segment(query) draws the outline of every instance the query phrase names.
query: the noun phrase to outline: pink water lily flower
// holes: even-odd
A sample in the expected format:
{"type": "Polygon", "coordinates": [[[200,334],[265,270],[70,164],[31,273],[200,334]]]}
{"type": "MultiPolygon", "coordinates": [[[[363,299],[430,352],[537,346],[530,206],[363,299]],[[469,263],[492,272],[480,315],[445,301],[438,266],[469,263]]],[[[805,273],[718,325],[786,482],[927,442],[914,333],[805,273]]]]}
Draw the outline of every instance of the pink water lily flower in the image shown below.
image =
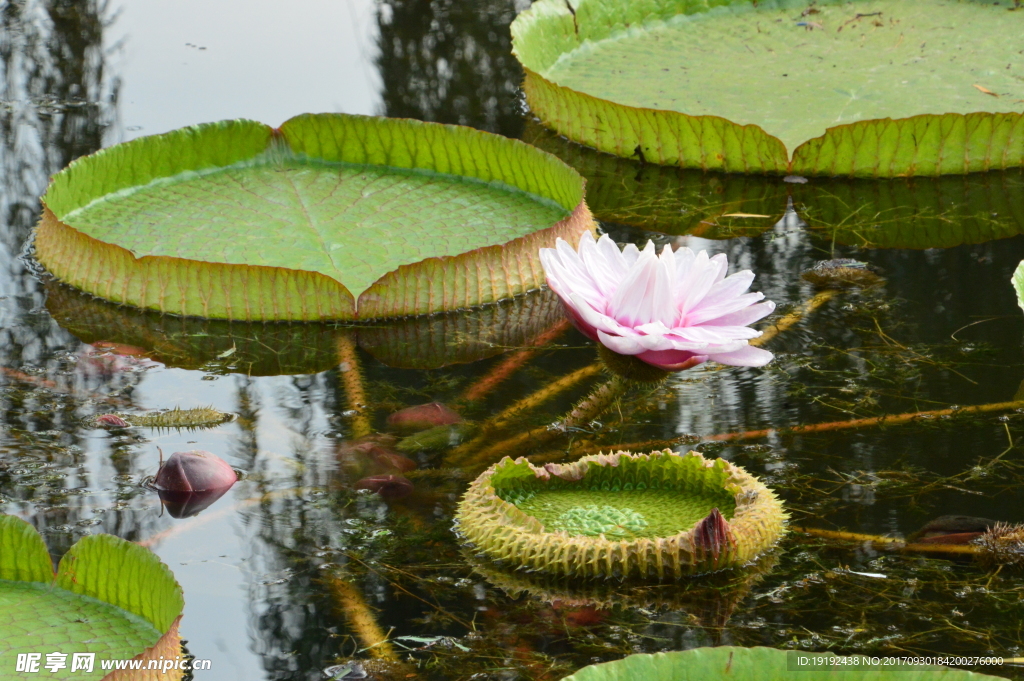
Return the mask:
{"type": "Polygon", "coordinates": [[[622,251],[606,234],[596,241],[590,233],[583,234],[577,251],[560,238],[553,249],[540,249],[540,256],[550,288],[560,297],[575,325],[586,335],[618,354],[634,356],[648,364],[671,372],[687,369],[709,360],[733,366],[763,366],[773,359],[772,353],[748,344],[762,333],[746,326],[770,314],[776,308],[772,301],[761,302],[763,293],[746,293],[755,276],[748,269],[726,277],[728,262],[724,253],[709,257],[706,251],[695,253],[690,249],[665,247],[659,257],[651,240],[642,251],[630,243],[622,251]]]}

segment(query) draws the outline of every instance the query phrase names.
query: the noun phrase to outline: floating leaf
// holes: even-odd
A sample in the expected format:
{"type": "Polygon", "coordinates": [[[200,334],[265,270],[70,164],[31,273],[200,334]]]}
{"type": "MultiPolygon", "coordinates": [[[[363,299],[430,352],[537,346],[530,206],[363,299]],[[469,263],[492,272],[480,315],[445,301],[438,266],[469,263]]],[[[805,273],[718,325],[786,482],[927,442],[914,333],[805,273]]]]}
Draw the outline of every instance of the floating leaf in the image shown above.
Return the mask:
{"type": "Polygon", "coordinates": [[[563,163],[523,143],[467,128],[405,120],[333,114],[295,116],[278,129],[244,120],[207,124],[128,142],[80,159],[55,176],[44,198],[46,208],[36,234],[36,257],[62,281],[115,302],[184,315],[237,320],[285,320],[368,319],[423,314],[490,303],[540,287],[544,280],[537,252],[560,236],[575,243],[581,233],[593,228],[579,176],[563,163]]]}
{"type": "MultiPolygon", "coordinates": [[[[34,678],[40,674],[14,672],[17,653],[66,653],[68,666],[54,673],[42,670],[48,679],[106,679],[98,661],[110,659],[172,660],[182,657],[178,629],[184,603],[181,590],[169,569],[148,549],[107,534],[83,537],[63,557],[54,576],[50,558],[41,536],[26,522],[13,516],[0,515],[0,613],[0,660],[5,678],[34,678]],[[93,673],[71,672],[71,653],[95,653],[93,673]]],[[[165,673],[146,671],[117,678],[134,679],[164,679],[168,681],[182,678],[181,669],[165,673]]]]}
{"type": "Polygon", "coordinates": [[[506,458],[492,466],[471,484],[456,513],[458,532],[490,559],[520,568],[573,577],[602,577],[679,578],[748,564],[772,546],[782,534],[787,515],[773,493],[744,470],[721,459],[710,461],[695,452],[679,455],[668,450],[646,454],[617,453],[587,456],[569,464],[547,464],[539,469],[523,459],[506,458]]]}
{"type": "Polygon", "coordinates": [[[1024,31],[1024,15],[990,2],[871,0],[817,2],[813,23],[800,19],[808,3],[796,0],[709,2],[602,0],[541,0],[517,17],[512,27],[514,51],[526,70],[525,91],[530,107],[543,123],[573,140],[619,156],[705,170],[806,175],[891,176],[956,174],[1024,165],[1024,117],[1018,102],[1024,95],[1024,59],[1017,40],[1024,31]]]}
{"type": "Polygon", "coordinates": [[[869,677],[881,681],[977,681],[1000,678],[958,669],[938,666],[912,665],[885,666],[886,659],[857,656],[840,656],[829,652],[787,651],[764,647],[747,648],[730,646],[696,648],[691,650],[651,654],[635,654],[617,661],[587,666],[562,681],[686,681],[699,679],[703,681],[788,681],[793,678],[793,672],[800,672],[799,679],[810,681],[859,681],[865,678],[865,670],[870,670],[869,677]],[[836,664],[813,666],[809,663],[799,667],[798,657],[835,658],[836,664]]]}

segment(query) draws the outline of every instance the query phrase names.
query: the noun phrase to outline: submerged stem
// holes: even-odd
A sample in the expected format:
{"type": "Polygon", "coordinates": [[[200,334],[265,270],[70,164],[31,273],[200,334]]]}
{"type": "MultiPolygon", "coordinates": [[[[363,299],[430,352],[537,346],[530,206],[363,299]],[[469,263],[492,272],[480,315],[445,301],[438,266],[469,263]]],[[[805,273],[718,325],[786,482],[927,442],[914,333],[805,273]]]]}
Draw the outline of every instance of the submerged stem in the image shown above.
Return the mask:
{"type": "Polygon", "coordinates": [[[351,336],[343,333],[338,336],[336,345],[339,364],[339,374],[345,389],[350,409],[357,412],[351,421],[351,435],[353,439],[370,435],[373,430],[368,414],[367,402],[361,367],[356,350],[356,346],[351,336]]]}
{"type": "Polygon", "coordinates": [[[586,423],[598,416],[626,388],[626,383],[617,377],[598,386],[572,410],[566,416],[557,426],[545,426],[531,429],[487,447],[474,451],[468,446],[453,450],[448,466],[487,465],[513,452],[527,444],[539,444],[564,435],[570,429],[586,423]]]}
{"type": "Polygon", "coordinates": [[[779,334],[787,330],[800,321],[805,316],[813,312],[837,295],[839,291],[835,289],[827,289],[819,292],[799,307],[784,316],[771,325],[762,330],[762,335],[748,342],[753,346],[762,346],[779,334]]]}
{"type": "Polygon", "coordinates": [[[461,399],[467,402],[479,400],[508,378],[524,364],[535,356],[543,346],[552,341],[567,330],[570,326],[568,319],[562,319],[530,340],[527,344],[529,348],[512,353],[506,357],[464,392],[461,399]]]}
{"type": "Polygon", "coordinates": [[[791,530],[826,539],[863,543],[868,542],[879,547],[889,547],[903,551],[929,553],[976,555],[983,553],[983,548],[977,545],[969,544],[906,543],[904,539],[843,531],[837,531],[797,526],[792,526],[791,530]]]}
{"type": "Polygon", "coordinates": [[[1011,401],[973,406],[916,412],[814,424],[793,426],[788,428],[774,428],[713,435],[704,439],[716,441],[730,441],[761,438],[777,434],[796,434],[892,425],[902,425],[917,419],[925,419],[946,416],[1003,411],[1024,407],[1024,401],[1011,401]]]}
{"type": "Polygon", "coordinates": [[[329,589],[363,647],[374,658],[397,662],[400,658],[384,632],[377,623],[373,613],[357,588],[336,571],[328,580],[329,589]]]}

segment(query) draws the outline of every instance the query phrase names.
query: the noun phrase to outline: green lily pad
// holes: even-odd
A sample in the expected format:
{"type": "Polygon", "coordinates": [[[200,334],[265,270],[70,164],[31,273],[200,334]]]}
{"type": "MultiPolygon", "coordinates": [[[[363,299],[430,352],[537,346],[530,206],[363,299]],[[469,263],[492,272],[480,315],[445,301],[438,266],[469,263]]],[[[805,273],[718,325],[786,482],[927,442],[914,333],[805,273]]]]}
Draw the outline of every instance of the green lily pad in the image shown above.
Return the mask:
{"type": "MultiPolygon", "coordinates": [[[[0,613],[0,662],[4,678],[36,678],[41,673],[56,679],[104,679],[101,660],[124,659],[174,659],[181,656],[178,626],[184,604],[181,589],[168,568],[148,549],[109,535],[93,535],[82,538],[64,555],[54,575],[44,541],[29,523],[13,516],[0,515],[0,613]],[[41,653],[39,671],[15,672],[18,653],[41,653]],[[95,653],[93,672],[71,671],[73,653],[95,653]],[[53,673],[44,668],[47,653],[65,653],[66,666],[53,673]]],[[[166,679],[180,679],[182,671],[169,669],[166,679]]]]}
{"type": "Polygon", "coordinates": [[[533,122],[527,125],[523,139],[561,158],[587,179],[587,202],[597,219],[674,235],[689,234],[714,239],[754,236],[774,226],[784,212],[789,198],[814,235],[832,242],[871,248],[944,248],[966,243],[979,243],[1024,234],[1024,171],[1016,169],[934,177],[900,178],[812,178],[805,182],[785,182],[777,176],[712,173],[637,162],[602,153],[567,140],[533,122]]]}
{"type": "Polygon", "coordinates": [[[586,456],[573,463],[535,467],[526,460],[505,458],[480,475],[469,487],[456,512],[457,531],[481,553],[499,563],[560,576],[676,579],[749,564],[771,547],[783,533],[787,515],[772,492],[746,471],[719,458],[710,462],[694,451],[682,456],[668,450],[647,454],[617,453],[586,456]]]}
{"type": "Polygon", "coordinates": [[[1001,678],[948,667],[920,665],[886,666],[882,663],[873,663],[871,658],[860,656],[841,656],[830,653],[813,653],[805,651],[786,651],[763,647],[746,648],[731,646],[720,646],[664,653],[631,655],[621,660],[588,666],[567,677],[562,681],[715,681],[728,679],[732,681],[788,681],[793,678],[793,672],[801,672],[797,678],[809,681],[863,681],[866,670],[870,670],[870,678],[880,681],[977,681],[1001,678]],[[801,667],[798,659],[830,658],[835,664],[814,669],[808,661],[801,667]]]}
{"type": "Polygon", "coordinates": [[[112,301],[181,315],[240,320],[370,319],[430,313],[490,303],[540,287],[545,278],[536,251],[562,237],[574,243],[582,232],[593,228],[579,175],[556,159],[518,141],[455,126],[336,114],[297,116],[276,129],[250,121],[225,121],[135,140],[82,158],[54,177],[44,199],[46,209],[36,235],[36,257],[62,281],[112,301]]]}
{"type": "Polygon", "coordinates": [[[463,311],[352,326],[322,323],[276,324],[199,319],[173,316],[115,305],[58,283],[47,282],[47,310],[59,324],[85,343],[93,344],[97,350],[148,358],[174,368],[199,369],[215,363],[225,370],[253,376],[315,374],[338,366],[338,341],[345,336],[352,338],[361,348],[386,365],[398,368],[431,369],[454,364],[475,362],[527,344],[534,337],[565,318],[559,298],[545,288],[501,303],[463,311]]]}
{"type": "Polygon", "coordinates": [[[955,174],[1024,165],[1024,59],[1017,44],[1024,29],[1024,12],[985,1],[828,0],[809,5],[805,0],[698,2],[607,0],[539,0],[512,25],[514,51],[526,69],[525,91],[530,107],[545,124],[574,140],[620,156],[685,167],[741,172],[811,175],[892,176],[955,174]]]}

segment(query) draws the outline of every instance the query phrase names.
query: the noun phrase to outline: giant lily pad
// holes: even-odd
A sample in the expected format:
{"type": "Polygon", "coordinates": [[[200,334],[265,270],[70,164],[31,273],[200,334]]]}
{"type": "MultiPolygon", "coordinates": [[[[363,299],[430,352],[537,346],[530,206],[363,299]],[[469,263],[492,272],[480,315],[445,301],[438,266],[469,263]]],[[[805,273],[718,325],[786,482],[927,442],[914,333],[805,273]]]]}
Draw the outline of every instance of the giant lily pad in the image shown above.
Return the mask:
{"type": "Polygon", "coordinates": [[[531,570],[572,577],[602,577],[677,578],[749,564],[780,538],[787,515],[772,492],[743,469],[719,458],[710,462],[694,451],[681,456],[667,450],[648,454],[615,453],[586,456],[571,464],[548,464],[539,469],[523,459],[506,458],[489,468],[471,484],[456,512],[458,531],[480,552],[495,561],[531,570]]]}
{"type": "Polygon", "coordinates": [[[546,288],[496,304],[468,310],[354,326],[323,323],[275,324],[187,318],[118,306],[57,283],[47,283],[47,309],[56,321],[82,341],[94,345],[97,350],[141,355],[172,367],[199,369],[217,362],[224,370],[251,375],[314,374],[338,366],[338,343],[344,336],[354,339],[360,347],[389,367],[426,369],[481,360],[527,344],[532,338],[565,318],[559,299],[546,288]]]}
{"type": "Polygon", "coordinates": [[[886,665],[884,658],[878,662],[863,656],[839,656],[832,653],[810,653],[806,651],[786,651],[763,647],[746,648],[731,646],[707,647],[675,652],[631,655],[621,660],[588,666],[567,677],[563,681],[706,681],[790,681],[794,672],[801,672],[797,678],[808,681],[861,681],[868,678],[884,681],[977,681],[1000,678],[953,668],[921,665],[886,665]],[[808,658],[812,655],[818,658],[835,657],[835,664],[815,668],[806,663],[801,668],[797,656],[808,658]],[[870,675],[865,677],[865,670],[870,670],[870,675]]]}
{"type": "MultiPolygon", "coordinates": [[[[168,568],[148,549],[109,535],[93,535],[82,538],[62,558],[55,574],[43,539],[30,524],[14,516],[0,515],[0,644],[0,666],[4,678],[103,679],[113,679],[117,673],[106,674],[101,667],[101,660],[127,659],[152,660],[175,660],[182,657],[178,627],[184,604],[181,589],[168,568]],[[15,672],[18,653],[43,653],[37,671],[15,672]],[[93,672],[72,671],[72,653],[94,653],[93,672]],[[66,667],[52,672],[44,669],[47,653],[65,653],[66,667]]],[[[168,669],[166,674],[150,670],[130,675],[121,672],[120,679],[182,679],[182,670],[168,669]]]]}
{"type": "Polygon", "coordinates": [[[609,0],[539,0],[512,24],[514,51],[526,69],[525,91],[530,107],[545,124],[574,140],[617,155],[671,165],[736,172],[866,176],[898,176],[952,174],[1024,166],[1024,57],[1019,50],[1019,36],[1024,33],[1024,12],[1007,11],[1010,3],[946,0],[828,0],[809,4],[804,0],[698,2],[609,0]]]}
{"type": "Polygon", "coordinates": [[[241,320],[369,319],[431,313],[493,302],[540,287],[544,280],[537,250],[561,237],[573,243],[594,225],[584,202],[582,178],[558,160],[523,143],[458,126],[336,114],[297,116],[276,129],[251,121],[224,121],[131,141],[78,160],[54,177],[44,198],[45,210],[36,235],[36,256],[62,281],[115,302],[189,316],[241,320]]]}

